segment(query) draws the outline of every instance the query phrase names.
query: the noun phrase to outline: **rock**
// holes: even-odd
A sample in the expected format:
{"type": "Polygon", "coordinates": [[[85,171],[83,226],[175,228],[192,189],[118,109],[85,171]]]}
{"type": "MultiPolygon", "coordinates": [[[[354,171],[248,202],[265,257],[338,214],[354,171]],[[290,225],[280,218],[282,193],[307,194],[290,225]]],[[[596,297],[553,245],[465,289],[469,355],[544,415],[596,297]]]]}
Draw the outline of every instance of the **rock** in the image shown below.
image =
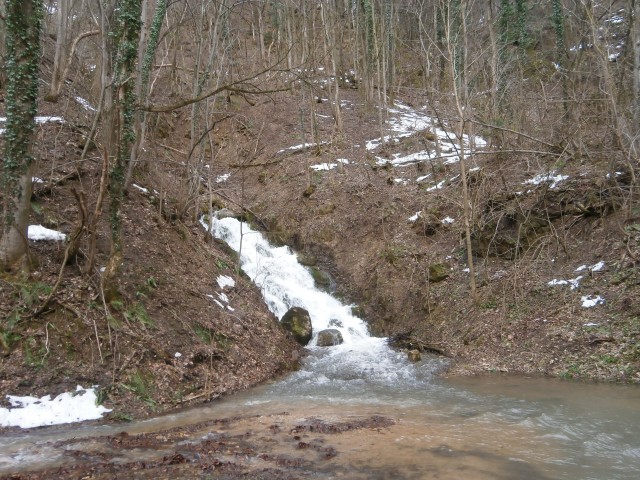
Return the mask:
{"type": "Polygon", "coordinates": [[[305,198],[309,198],[315,191],[316,189],[315,185],[310,185],[304,190],[303,195],[305,198]]]}
{"type": "Polygon", "coordinates": [[[227,208],[222,208],[222,209],[216,211],[216,216],[218,219],[231,218],[236,218],[236,220],[239,216],[238,214],[227,208]]]}
{"type": "Polygon", "coordinates": [[[336,319],[331,319],[328,324],[329,326],[334,327],[343,328],[343,324],[340,320],[336,319]]]}
{"type": "Polygon", "coordinates": [[[316,265],[317,263],[317,258],[314,254],[310,253],[298,253],[297,256],[298,263],[299,263],[304,266],[308,266],[311,267],[316,265]]]}
{"type": "Polygon", "coordinates": [[[428,280],[432,283],[436,283],[445,280],[449,275],[449,269],[445,264],[439,263],[429,265],[429,276],[428,280]]]}
{"type": "Polygon", "coordinates": [[[422,360],[421,354],[420,351],[416,350],[412,350],[408,352],[408,360],[412,362],[418,362],[422,360]]]}
{"type": "Polygon", "coordinates": [[[330,290],[332,283],[330,275],[316,267],[310,267],[310,272],[314,280],[314,282],[317,288],[327,291],[330,290]]]}
{"type": "Polygon", "coordinates": [[[338,345],[343,343],[343,339],[342,335],[340,331],[336,329],[326,329],[319,332],[316,345],[318,346],[325,347],[338,345]]]}
{"type": "Polygon", "coordinates": [[[309,313],[308,311],[300,307],[293,307],[287,311],[281,320],[281,324],[285,330],[290,332],[298,343],[304,346],[309,342],[312,336],[312,325],[309,313]]]}

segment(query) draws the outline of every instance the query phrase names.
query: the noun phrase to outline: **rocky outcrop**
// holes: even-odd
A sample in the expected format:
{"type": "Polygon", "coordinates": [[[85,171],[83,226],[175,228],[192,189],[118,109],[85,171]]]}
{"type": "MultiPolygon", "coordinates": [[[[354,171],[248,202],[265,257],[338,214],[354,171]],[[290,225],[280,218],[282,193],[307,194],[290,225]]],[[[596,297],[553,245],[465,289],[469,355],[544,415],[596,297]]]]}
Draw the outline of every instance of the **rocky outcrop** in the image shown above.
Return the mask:
{"type": "Polygon", "coordinates": [[[318,346],[325,347],[338,345],[343,343],[343,339],[342,335],[340,331],[336,329],[326,329],[319,332],[316,345],[318,346]]]}
{"type": "Polygon", "coordinates": [[[281,320],[281,324],[285,330],[290,332],[298,343],[304,346],[311,340],[312,334],[312,325],[310,316],[308,311],[300,307],[293,307],[287,311],[281,320]]]}

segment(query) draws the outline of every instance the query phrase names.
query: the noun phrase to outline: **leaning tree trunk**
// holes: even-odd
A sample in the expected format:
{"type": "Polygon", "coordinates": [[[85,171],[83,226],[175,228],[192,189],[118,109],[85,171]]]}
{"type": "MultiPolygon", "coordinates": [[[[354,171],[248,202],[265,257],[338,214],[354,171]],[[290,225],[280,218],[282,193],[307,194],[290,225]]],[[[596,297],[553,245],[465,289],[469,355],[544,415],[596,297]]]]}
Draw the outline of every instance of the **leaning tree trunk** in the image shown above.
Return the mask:
{"type": "MultiPolygon", "coordinates": [[[[34,139],[36,106],[38,87],[40,44],[40,37],[42,22],[42,2],[38,0],[6,0],[6,27],[7,59],[5,68],[7,72],[6,111],[7,120],[4,135],[5,144],[1,175],[3,197],[2,212],[2,226],[0,244],[0,266],[4,269],[11,268],[27,258],[28,248],[27,234],[31,192],[31,169],[33,162],[32,148],[34,139]]],[[[24,261],[23,266],[27,267],[28,263],[24,261]]]]}

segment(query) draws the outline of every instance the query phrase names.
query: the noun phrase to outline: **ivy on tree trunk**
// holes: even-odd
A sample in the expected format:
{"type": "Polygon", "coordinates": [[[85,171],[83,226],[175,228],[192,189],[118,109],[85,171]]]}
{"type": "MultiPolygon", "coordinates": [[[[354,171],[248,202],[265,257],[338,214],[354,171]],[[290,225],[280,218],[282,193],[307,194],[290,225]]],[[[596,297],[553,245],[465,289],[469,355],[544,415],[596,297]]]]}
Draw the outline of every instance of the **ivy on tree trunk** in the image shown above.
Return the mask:
{"type": "Polygon", "coordinates": [[[135,85],[136,64],[138,56],[138,43],[141,27],[141,2],[137,0],[121,0],[115,4],[113,27],[109,34],[113,41],[111,50],[113,69],[112,91],[115,111],[110,117],[112,125],[108,127],[114,130],[116,138],[110,148],[115,150],[115,154],[109,151],[109,157],[112,157],[109,173],[109,220],[112,239],[110,257],[102,278],[105,297],[109,299],[118,295],[117,279],[123,255],[121,208],[125,189],[125,175],[130,157],[131,147],[135,139],[134,126],[135,102],[136,104],[135,85]]]}
{"type": "Polygon", "coordinates": [[[31,167],[33,163],[32,147],[34,138],[37,102],[40,50],[40,37],[42,25],[43,6],[40,0],[6,0],[6,46],[7,50],[5,68],[7,73],[5,143],[2,163],[1,182],[3,195],[2,212],[2,233],[0,243],[0,264],[4,269],[9,268],[27,257],[28,250],[27,232],[30,209],[31,185],[31,167]]]}

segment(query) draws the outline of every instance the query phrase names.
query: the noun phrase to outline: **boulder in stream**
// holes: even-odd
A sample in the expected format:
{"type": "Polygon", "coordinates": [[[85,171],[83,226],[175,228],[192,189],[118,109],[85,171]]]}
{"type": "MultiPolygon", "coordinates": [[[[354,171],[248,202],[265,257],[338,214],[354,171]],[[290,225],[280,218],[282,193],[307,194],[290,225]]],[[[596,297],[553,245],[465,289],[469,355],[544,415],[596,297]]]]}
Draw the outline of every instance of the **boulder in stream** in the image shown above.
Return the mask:
{"type": "Polygon", "coordinates": [[[291,307],[281,319],[281,323],[285,330],[289,331],[293,335],[295,340],[300,344],[304,346],[309,342],[312,336],[312,325],[309,313],[306,309],[299,307],[291,307]]]}
{"type": "Polygon", "coordinates": [[[420,351],[416,350],[410,350],[408,353],[408,360],[412,362],[417,362],[421,361],[422,357],[420,351]]]}
{"type": "Polygon", "coordinates": [[[337,329],[326,329],[319,332],[316,345],[318,346],[325,347],[338,345],[343,343],[343,338],[341,332],[337,329]]]}

